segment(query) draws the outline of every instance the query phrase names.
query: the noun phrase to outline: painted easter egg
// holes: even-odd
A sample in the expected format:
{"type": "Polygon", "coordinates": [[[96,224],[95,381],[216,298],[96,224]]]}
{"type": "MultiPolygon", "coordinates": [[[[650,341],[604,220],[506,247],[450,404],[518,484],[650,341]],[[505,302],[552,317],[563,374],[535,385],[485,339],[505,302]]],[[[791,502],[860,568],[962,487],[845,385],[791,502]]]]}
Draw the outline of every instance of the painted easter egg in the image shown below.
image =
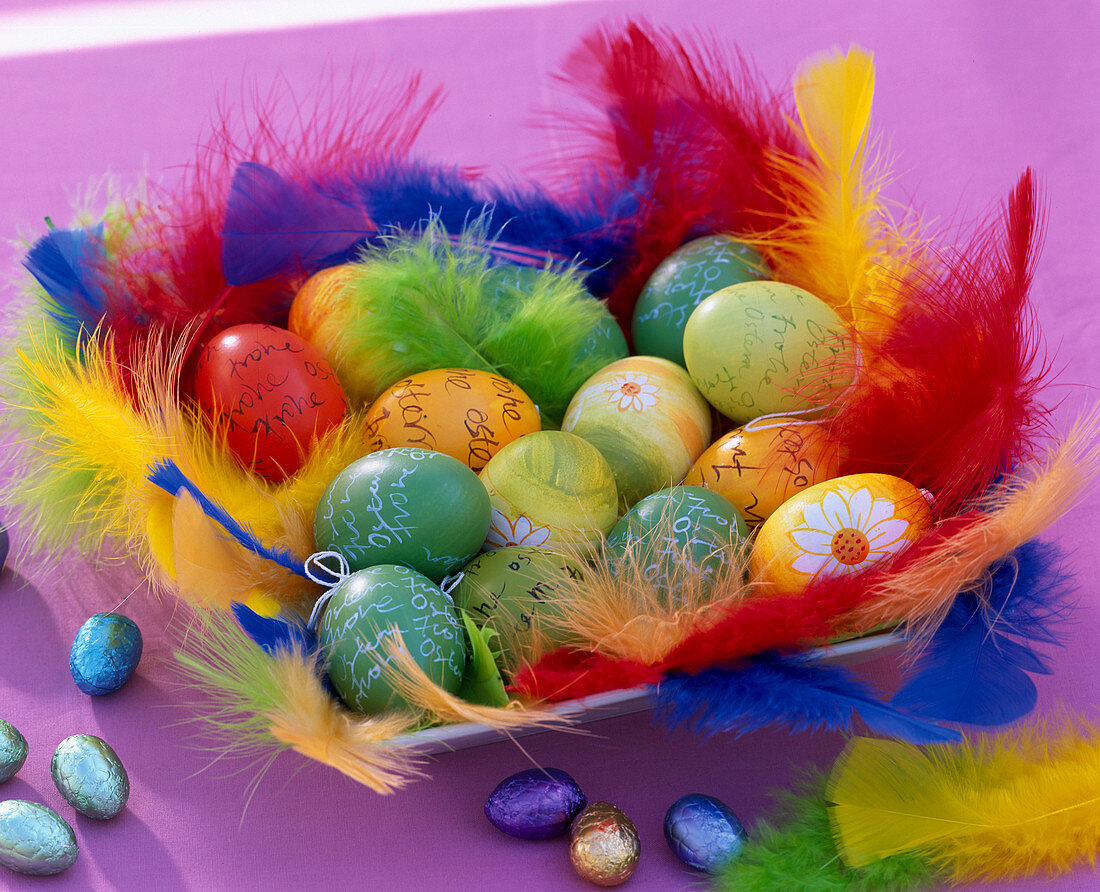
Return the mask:
{"type": "Polygon", "coordinates": [[[335,352],[335,335],[339,330],[344,288],[361,274],[361,268],[353,264],[342,264],[324,269],[311,276],[297,291],[290,308],[287,327],[292,332],[312,344],[330,361],[335,352]]]}
{"type": "Polygon", "coordinates": [[[480,471],[500,448],[518,437],[541,429],[538,409],[523,390],[503,377],[480,370],[448,368],[414,374],[388,387],[371,406],[365,422],[364,438],[371,451],[401,446],[418,447],[443,453],[459,460],[475,471],[480,471]]]}
{"type": "Polygon", "coordinates": [[[400,633],[411,659],[438,685],[451,693],[458,690],[468,661],[465,640],[451,598],[423,574],[404,566],[384,564],[359,571],[335,586],[318,624],[317,637],[329,667],[329,678],[340,697],[349,707],[368,715],[407,705],[381,670],[392,661],[385,644],[394,640],[394,628],[400,633]]]}
{"type": "Polygon", "coordinates": [[[411,567],[436,580],[466,565],[481,548],[490,525],[490,496],[476,474],[456,458],[429,450],[400,447],[378,451],[359,459],[340,472],[323,492],[313,517],[314,538],[317,549],[340,552],[354,571],[379,564],[396,563],[411,567]]]}
{"type": "Polygon", "coordinates": [[[608,887],[620,885],[630,878],[636,868],[640,854],[640,840],[635,825],[623,811],[610,803],[600,801],[587,806],[576,817],[570,829],[570,858],[576,873],[596,885],[608,887]]]}
{"type": "Polygon", "coordinates": [[[801,490],[836,476],[839,471],[839,450],[821,425],[804,423],[792,418],[774,417],[754,422],[730,432],[717,440],[698,458],[684,479],[684,483],[708,488],[722,495],[737,507],[751,526],[762,523],[782,504],[801,490]]]}
{"type": "Polygon", "coordinates": [[[305,461],[313,442],[344,420],[346,408],[345,396],[334,371],[316,347],[289,331],[268,325],[249,324],[234,326],[219,333],[202,350],[195,369],[195,398],[217,436],[224,437],[228,449],[245,465],[264,478],[276,482],[294,474],[305,461]]]}
{"type": "Polygon", "coordinates": [[[624,509],[650,493],[679,483],[709,442],[711,434],[711,410],[683,368],[667,360],[656,357],[633,356],[610,364],[588,379],[572,398],[562,424],[562,430],[576,434],[597,448],[611,467],[620,496],[620,507],[624,509]]]}
{"type": "Polygon", "coordinates": [[[765,593],[792,594],[800,592],[816,579],[858,574],[900,553],[928,529],[931,522],[930,506],[923,492],[909,482],[891,475],[868,473],[839,477],[804,489],[779,507],[759,528],[750,559],[750,572],[765,593]]]}
{"type": "Polygon", "coordinates": [[[587,798],[573,777],[563,770],[552,768],[532,768],[510,776],[499,783],[486,800],[484,810],[487,818],[496,828],[510,835],[526,839],[544,839],[562,835],[567,832],[573,819],[587,805],[587,798]]]}
{"type": "Polygon", "coordinates": [[[480,474],[491,501],[492,515],[485,543],[487,548],[524,545],[554,549],[561,544],[580,554],[591,553],[618,518],[618,496],[613,472],[597,448],[574,434],[560,431],[539,431],[520,438],[507,445],[494,456],[480,474]]]}
{"type": "Polygon", "coordinates": [[[76,861],[79,851],[77,842],[71,826],[58,814],[44,805],[23,800],[0,801],[0,865],[22,874],[41,876],[58,874],[69,868],[76,861]]]}
{"type": "Polygon", "coordinates": [[[25,762],[28,752],[28,745],[24,736],[13,725],[0,718],[0,784],[10,780],[20,769],[25,762]]]}
{"type": "Polygon", "coordinates": [[[713,293],[731,285],[766,278],[769,273],[761,257],[753,248],[725,235],[710,235],[688,242],[675,251],[657,266],[640,294],[634,310],[631,329],[636,353],[659,356],[684,366],[683,338],[688,319],[700,302],[713,293]]]}
{"type": "Polygon", "coordinates": [[[727,805],[714,797],[696,793],[679,798],[667,811],[664,820],[664,834],[671,850],[686,864],[695,869],[713,874],[739,855],[747,840],[747,835],[739,819],[727,805]]]}
{"type": "Polygon", "coordinates": [[[729,286],[705,298],[690,316],[684,334],[684,358],[692,379],[707,400],[726,416],[740,424],[762,415],[798,411],[828,404],[851,382],[855,361],[855,347],[840,316],[819,298],[797,287],[772,281],[756,281],[729,286]]]}
{"type": "Polygon", "coordinates": [[[107,694],[119,689],[129,680],[139,663],[143,649],[143,639],[139,628],[130,618],[117,613],[97,613],[90,617],[77,632],[70,650],[69,666],[74,682],[83,693],[95,696],[107,694]]]}
{"type": "Polygon", "coordinates": [[[112,747],[99,737],[87,734],[77,734],[64,739],[57,747],[51,761],[51,775],[59,791],[67,802],[80,813],[97,820],[107,820],[119,814],[127,803],[130,792],[129,778],[124,766],[112,747]]]}
{"type": "Polygon", "coordinates": [[[564,642],[560,626],[556,621],[560,611],[556,599],[561,592],[568,589],[571,580],[584,580],[583,569],[578,563],[551,551],[532,546],[505,546],[480,555],[464,568],[460,579],[451,592],[457,606],[470,614],[479,627],[490,626],[497,631],[506,667],[515,668],[522,653],[519,643],[530,640],[534,635],[544,636],[548,643],[555,646],[564,642]]]}
{"type": "Polygon", "coordinates": [[[710,585],[723,565],[730,562],[730,549],[739,547],[747,535],[747,527],[736,508],[725,498],[704,488],[693,486],[676,486],[653,494],[641,500],[621,518],[608,536],[606,549],[609,560],[620,576],[627,575],[652,586],[662,600],[690,598],[697,603],[709,595],[710,585]]]}

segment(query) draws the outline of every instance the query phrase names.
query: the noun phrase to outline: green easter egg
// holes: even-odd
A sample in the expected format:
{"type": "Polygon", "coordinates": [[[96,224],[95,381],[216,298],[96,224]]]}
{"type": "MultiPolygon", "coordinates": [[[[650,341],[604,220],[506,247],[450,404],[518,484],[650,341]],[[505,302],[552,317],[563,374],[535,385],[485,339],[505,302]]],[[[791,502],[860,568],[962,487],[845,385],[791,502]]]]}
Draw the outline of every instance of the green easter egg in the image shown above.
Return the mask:
{"type": "Polygon", "coordinates": [[[856,363],[856,349],[847,327],[836,312],[822,300],[798,287],[772,281],[757,281],[728,286],[703,300],[689,318],[684,335],[684,354],[689,374],[705,398],[726,416],[741,425],[761,415],[800,411],[829,404],[850,384],[856,363]]]}
{"type": "Polygon", "coordinates": [[[530,638],[534,632],[542,633],[552,645],[560,645],[565,640],[555,620],[559,614],[556,598],[572,579],[583,579],[583,570],[577,563],[551,551],[529,546],[506,546],[481,555],[467,565],[459,582],[451,592],[458,607],[467,611],[479,627],[490,626],[497,630],[506,668],[515,668],[521,653],[519,643],[530,638]]]}
{"type": "Polygon", "coordinates": [[[688,242],[675,251],[659,264],[647,282],[636,303],[632,323],[632,331],[636,354],[656,355],[684,366],[683,338],[688,319],[695,308],[709,295],[730,285],[759,279],[770,274],[759,254],[752,248],[728,236],[711,235],[688,242]]]}
{"type": "Polygon", "coordinates": [[[712,580],[728,556],[728,549],[739,545],[748,535],[747,525],[739,512],[727,499],[705,488],[694,486],[674,486],[644,498],[622,517],[609,535],[606,548],[608,557],[613,566],[620,566],[628,552],[631,563],[641,568],[643,578],[656,586],[663,599],[675,597],[676,581],[683,578],[683,570],[677,571],[677,564],[683,563],[693,575],[712,580]]]}
{"type": "Polygon", "coordinates": [[[404,566],[385,564],[358,571],[333,589],[316,631],[334,688],[349,707],[364,714],[374,714],[407,705],[383,676],[382,668],[390,659],[383,644],[394,637],[393,629],[398,629],[411,656],[433,681],[451,693],[459,689],[467,661],[465,634],[458,621],[451,598],[423,574],[404,566]]]}
{"type": "Polygon", "coordinates": [[[314,538],[317,549],[338,551],[354,570],[387,563],[403,564],[437,580],[463,566],[480,550],[489,527],[491,509],[488,493],[476,474],[464,464],[448,455],[418,448],[400,447],[376,451],[354,462],[338,474],[323,493],[314,516],[314,538]]]}

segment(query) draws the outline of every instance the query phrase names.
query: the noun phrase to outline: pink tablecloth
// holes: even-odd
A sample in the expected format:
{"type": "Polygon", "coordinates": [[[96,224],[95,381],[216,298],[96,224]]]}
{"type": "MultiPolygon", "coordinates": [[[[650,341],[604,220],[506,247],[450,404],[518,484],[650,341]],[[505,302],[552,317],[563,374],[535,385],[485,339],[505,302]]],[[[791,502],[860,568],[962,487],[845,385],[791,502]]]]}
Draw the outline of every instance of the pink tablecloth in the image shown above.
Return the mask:
{"type": "MultiPolygon", "coordinates": [[[[1033,292],[1057,374],[1058,424],[1064,428],[1093,397],[1098,375],[1097,249],[1100,244],[1097,162],[1100,9],[1093,2],[815,2],[655,0],[418,17],[322,28],[0,61],[1,224],[5,237],[40,231],[43,216],[66,222],[74,196],[106,172],[131,185],[145,172],[170,181],[189,158],[219,95],[238,96],[242,83],[268,85],[278,75],[303,92],[326,71],[343,72],[354,65],[422,69],[428,82],[447,86],[447,102],[425,129],[419,146],[426,157],[509,170],[548,149],[543,133],[528,126],[532,111],[556,97],[550,74],[579,37],[600,20],[637,13],[679,27],[702,26],[750,52],[773,83],[784,83],[800,59],[817,50],[856,42],[875,52],[879,75],[875,119],[903,171],[895,193],[922,208],[927,218],[970,218],[1000,199],[1028,165],[1042,180],[1050,229],[1033,292]]],[[[621,805],[639,826],[644,851],[631,890],[690,888],[698,881],[666,848],[660,826],[667,805],[688,791],[716,794],[750,823],[764,811],[767,790],[786,785],[803,764],[827,766],[843,742],[838,736],[764,733],[705,741],[660,730],[647,714],[590,725],[591,736],[553,734],[442,756],[429,767],[432,777],[393,797],[379,797],[334,772],[289,753],[270,765],[218,760],[191,737],[192,694],[173,683],[171,605],[155,605],[123,578],[33,556],[18,557],[0,581],[0,715],[22,729],[32,747],[28,764],[0,795],[40,800],[70,815],[49,779],[49,757],[60,738],[78,732],[96,733],[111,742],[128,768],[134,788],[128,809],[115,821],[74,820],[82,856],[51,889],[582,889],[561,841],[523,842],[499,834],[481,816],[483,798],[501,778],[534,762],[571,771],[591,796],[621,805]],[[113,697],[87,698],[68,676],[67,653],[74,633],[88,613],[120,606],[143,626],[147,648],[138,676],[113,697]]],[[[1041,681],[1040,714],[1064,705],[1090,713],[1100,697],[1097,678],[1100,499],[1093,495],[1052,533],[1072,550],[1082,598],[1068,645],[1054,655],[1055,675],[1041,681]]],[[[1095,888],[1098,880],[1086,869],[1050,885],[1023,881],[1012,888],[1095,888]]],[[[39,888],[41,882],[2,872],[0,888],[39,888]]],[[[18,251],[4,249],[4,280],[16,274],[18,251]]],[[[17,299],[17,286],[4,285],[5,316],[17,299]]]]}

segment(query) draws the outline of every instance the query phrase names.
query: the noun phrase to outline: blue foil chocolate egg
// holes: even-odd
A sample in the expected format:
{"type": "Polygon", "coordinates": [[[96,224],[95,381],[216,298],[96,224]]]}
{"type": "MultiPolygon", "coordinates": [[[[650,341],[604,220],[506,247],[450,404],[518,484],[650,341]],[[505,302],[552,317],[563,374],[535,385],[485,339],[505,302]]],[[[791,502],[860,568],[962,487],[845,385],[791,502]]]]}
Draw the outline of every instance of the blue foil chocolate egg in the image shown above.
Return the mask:
{"type": "Polygon", "coordinates": [[[672,851],[685,863],[698,870],[713,873],[738,855],[748,839],[743,826],[731,809],[717,798],[696,793],[679,798],[666,812],[664,827],[665,837],[672,851]]]}
{"type": "Polygon", "coordinates": [[[0,865],[20,873],[31,875],[52,875],[64,871],[74,863],[78,854],[78,845],[71,827],[60,815],[43,805],[23,800],[0,801],[0,865]]]}
{"type": "Polygon", "coordinates": [[[140,660],[143,644],[140,630],[132,620],[118,613],[98,613],[90,617],[78,631],[71,647],[69,665],[74,682],[81,691],[90,695],[103,695],[119,689],[132,675],[140,660]]]}
{"type": "Polygon", "coordinates": [[[7,530],[3,523],[0,523],[0,570],[2,570],[6,564],[6,559],[9,553],[10,541],[9,535],[7,530]]]}
{"type": "Polygon", "coordinates": [[[562,835],[567,831],[573,819],[587,804],[586,796],[577,783],[567,772],[553,768],[526,770],[513,775],[500,782],[486,800],[484,808],[486,817],[497,829],[514,836],[527,839],[541,839],[562,835]]]}
{"type": "Polygon", "coordinates": [[[10,779],[17,773],[24,763],[28,752],[28,745],[26,740],[20,732],[12,725],[0,718],[0,784],[10,779]]]}
{"type": "Polygon", "coordinates": [[[59,791],[68,803],[80,813],[97,820],[107,820],[119,814],[127,803],[130,791],[128,775],[121,761],[110,745],[100,738],[90,734],[77,734],[64,739],[57,747],[51,761],[51,775],[59,791]]]}

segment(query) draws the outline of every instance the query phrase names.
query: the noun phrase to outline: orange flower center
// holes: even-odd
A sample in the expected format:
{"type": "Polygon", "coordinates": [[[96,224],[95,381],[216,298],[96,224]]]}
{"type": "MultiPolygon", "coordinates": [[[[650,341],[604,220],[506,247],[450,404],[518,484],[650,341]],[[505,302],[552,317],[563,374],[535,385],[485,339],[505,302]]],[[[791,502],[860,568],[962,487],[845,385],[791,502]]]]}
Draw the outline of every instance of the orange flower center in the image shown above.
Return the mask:
{"type": "Polygon", "coordinates": [[[835,533],[831,541],[831,553],[838,562],[848,565],[854,565],[863,562],[868,556],[870,549],[869,541],[866,536],[861,530],[850,528],[842,528],[835,533]]]}
{"type": "Polygon", "coordinates": [[[641,391],[641,386],[635,382],[624,382],[621,387],[621,391],[625,394],[632,396],[639,394],[641,391]]]}

